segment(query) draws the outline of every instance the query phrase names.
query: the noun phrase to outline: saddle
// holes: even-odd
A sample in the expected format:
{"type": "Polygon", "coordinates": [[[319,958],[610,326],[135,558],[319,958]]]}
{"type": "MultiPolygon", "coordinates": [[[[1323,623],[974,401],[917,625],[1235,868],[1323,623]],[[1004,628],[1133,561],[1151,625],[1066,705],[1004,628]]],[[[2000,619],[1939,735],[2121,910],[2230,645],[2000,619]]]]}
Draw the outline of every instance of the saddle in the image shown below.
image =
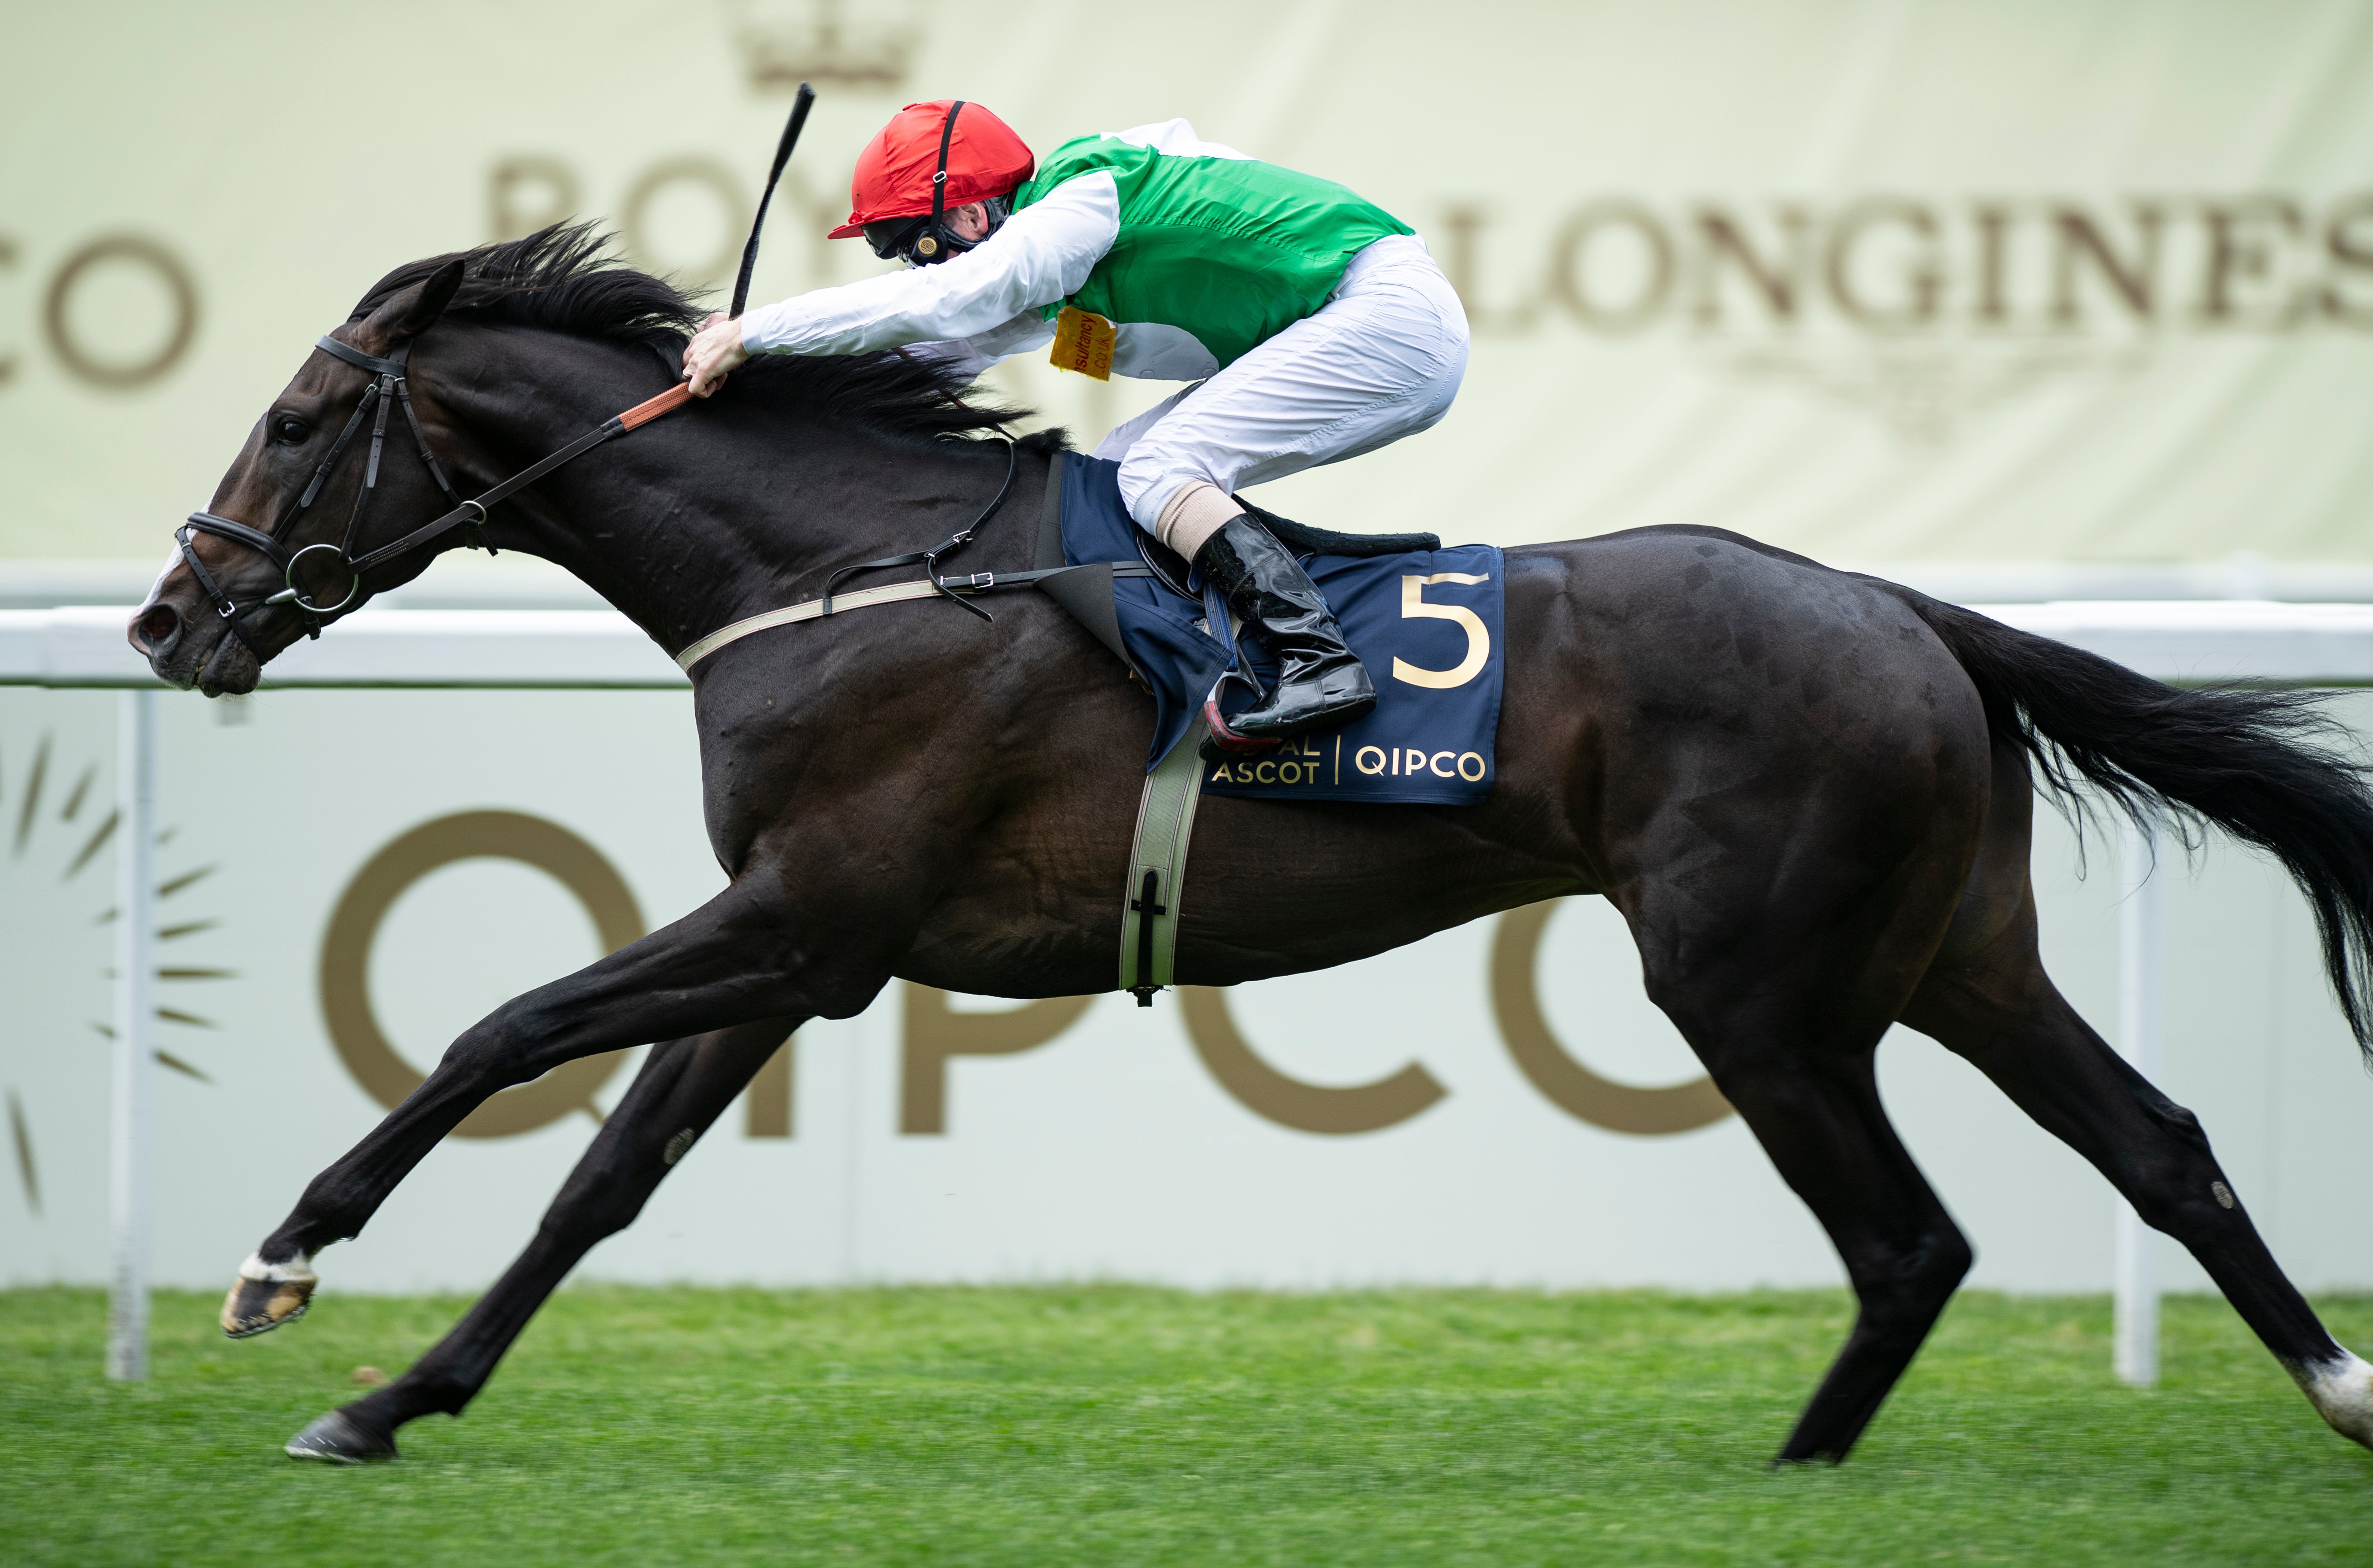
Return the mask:
{"type": "MultiPolygon", "coordinates": [[[[1245,513],[1299,558],[1323,554],[1361,559],[1441,548],[1440,537],[1431,533],[1350,534],[1307,526],[1233,496],[1245,513]]],[[[1037,585],[1134,670],[1135,667],[1125,647],[1112,600],[1110,572],[1098,575],[1091,564],[1044,578],[1037,585]]],[[[1199,602],[1200,595],[1189,588],[1192,567],[1185,558],[1140,528],[1133,530],[1139,557],[1155,580],[1179,598],[1199,602]]],[[[1061,521],[1063,485],[1049,482],[1036,534],[1034,568],[1052,573],[1065,567],[1061,521]]]]}

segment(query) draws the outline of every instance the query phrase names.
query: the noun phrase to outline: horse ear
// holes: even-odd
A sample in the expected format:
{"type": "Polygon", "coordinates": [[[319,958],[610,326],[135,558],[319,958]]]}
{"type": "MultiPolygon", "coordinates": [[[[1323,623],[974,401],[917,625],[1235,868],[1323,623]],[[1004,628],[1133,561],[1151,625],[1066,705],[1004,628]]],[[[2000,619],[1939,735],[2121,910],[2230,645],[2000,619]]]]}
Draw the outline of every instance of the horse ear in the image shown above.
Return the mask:
{"type": "Polygon", "coordinates": [[[464,261],[459,257],[446,263],[421,285],[409,301],[397,307],[393,319],[385,322],[388,346],[405,341],[427,330],[442,315],[464,278],[464,261]]]}

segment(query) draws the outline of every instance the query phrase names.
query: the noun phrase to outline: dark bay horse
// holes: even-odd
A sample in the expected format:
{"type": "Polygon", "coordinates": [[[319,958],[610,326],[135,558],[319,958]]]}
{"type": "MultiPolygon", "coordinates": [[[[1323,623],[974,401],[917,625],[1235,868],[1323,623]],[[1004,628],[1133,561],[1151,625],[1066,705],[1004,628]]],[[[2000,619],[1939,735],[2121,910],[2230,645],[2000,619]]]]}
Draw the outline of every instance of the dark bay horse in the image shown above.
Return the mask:
{"type": "MultiPolygon", "coordinates": [[[[1484,915],[1565,894],[1604,894],[1637,939],[1647,987],[1835,1243],[1860,1303],[1854,1330],[1777,1458],[1841,1460],[1914,1354],[1973,1257],[1882,1111],[1874,1051],[1899,1019],[1965,1056],[2193,1253],[2333,1428],[2373,1446],[2373,1368],[2336,1344],[2277,1267],[2191,1115],[2137,1076],[2063,1001],[2040,967],[2028,861],[2035,787],[2211,822],[2282,859],[2319,914],[2331,981],[2362,1043],[2373,910],[2373,798],[2309,699],[2291,692],[2179,690],[1893,585],[1837,571],[1715,529],[1665,528],[1506,552],[1507,680],[1494,795],[1477,807],[1374,807],[1210,797],[1201,806],[1176,957],[1182,980],[1220,986],[1346,963],[1484,915]]],[[[314,1422],[289,1451],[345,1460],[392,1456],[403,1423],[466,1406],[539,1304],[594,1242],[627,1225],[674,1162],[801,1019],[859,1013],[894,975],[955,991],[1034,998],[1112,989],[1126,862],[1152,710],[1118,662],[1052,602],[1025,591],[994,598],[994,622],[931,599],[881,606],[735,641],[693,671],[708,835],[731,884],[702,909],[579,971],[513,1000],[461,1035],[420,1088],[311,1185],[241,1271],[224,1326],[260,1332],[303,1310],[319,1249],[358,1234],[401,1179],[487,1096],[588,1053],[660,1042],[516,1262],[450,1334],[393,1383],[314,1422]]],[[[672,653],[739,619],[818,596],[832,568],[929,544],[988,505],[1009,470],[999,410],[968,404],[926,364],[891,356],[754,362],[719,395],[599,448],[496,511],[486,539],[572,570],[672,653]]],[[[333,335],[374,356],[412,344],[411,388],[428,444],[464,493],[500,480],[669,385],[694,308],[668,285],[606,261],[585,230],[556,230],[392,273],[333,335]]],[[[266,412],[214,495],[212,512],[268,528],[307,484],[372,377],[317,350],[266,412]]],[[[267,608],[234,634],[187,563],[176,563],[132,621],[129,635],[162,678],[214,694],[252,690],[266,658],[307,630],[295,606],[267,608]]],[[[1056,439],[1024,440],[1013,493],[960,569],[1025,567],[1056,439]]],[[[446,510],[427,470],[392,439],[356,554],[446,510]]],[[[264,554],[208,536],[194,547],[225,592],[250,604],[282,586],[264,554]]],[[[362,458],[349,453],[283,546],[334,540],[361,484],[362,458]]],[[[365,598],[426,568],[426,547],[367,573],[365,598]]]]}

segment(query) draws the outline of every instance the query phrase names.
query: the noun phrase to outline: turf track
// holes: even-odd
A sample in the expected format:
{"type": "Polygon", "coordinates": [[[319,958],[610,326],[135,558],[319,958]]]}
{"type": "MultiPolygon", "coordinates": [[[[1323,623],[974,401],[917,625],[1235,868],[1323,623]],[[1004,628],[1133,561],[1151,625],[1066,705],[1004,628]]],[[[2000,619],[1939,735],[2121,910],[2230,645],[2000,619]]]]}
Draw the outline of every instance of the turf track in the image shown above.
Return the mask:
{"type": "MultiPolygon", "coordinates": [[[[232,1345],[212,1330],[212,1298],[159,1296],[154,1379],[136,1387],[99,1379],[103,1301],[92,1291],[0,1291],[0,1562],[12,1565],[402,1563],[1268,1563],[2361,1562],[2373,1561],[2373,1457],[2329,1434],[2220,1301],[2170,1302],[2163,1388],[2138,1394],[2110,1381],[2106,1301],[1963,1296],[1847,1468],[1772,1473],[1763,1463],[1847,1325],[1847,1299],[1830,1292],[1724,1296],[1433,1292],[1212,1295],[1101,1286],[789,1292],[579,1287],[555,1298],[466,1420],[415,1423],[402,1464],[358,1472],[295,1465],[277,1447],[305,1420],[348,1397],[358,1363],[396,1369],[448,1326],[459,1300],[326,1295],[310,1318],[260,1341],[232,1345]]],[[[2373,1343],[2373,1296],[2321,1303],[2343,1340],[2373,1343]]]]}

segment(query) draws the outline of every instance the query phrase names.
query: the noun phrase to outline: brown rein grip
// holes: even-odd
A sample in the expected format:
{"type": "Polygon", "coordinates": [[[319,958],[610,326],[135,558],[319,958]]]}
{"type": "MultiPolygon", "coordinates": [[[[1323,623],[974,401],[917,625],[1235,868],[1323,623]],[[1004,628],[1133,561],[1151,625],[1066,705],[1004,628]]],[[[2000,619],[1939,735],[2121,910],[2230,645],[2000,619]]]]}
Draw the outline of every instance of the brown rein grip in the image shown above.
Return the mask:
{"type": "Polygon", "coordinates": [[[665,391],[621,413],[617,418],[622,430],[630,431],[680,406],[691,399],[693,395],[688,382],[680,382],[665,391]]]}

